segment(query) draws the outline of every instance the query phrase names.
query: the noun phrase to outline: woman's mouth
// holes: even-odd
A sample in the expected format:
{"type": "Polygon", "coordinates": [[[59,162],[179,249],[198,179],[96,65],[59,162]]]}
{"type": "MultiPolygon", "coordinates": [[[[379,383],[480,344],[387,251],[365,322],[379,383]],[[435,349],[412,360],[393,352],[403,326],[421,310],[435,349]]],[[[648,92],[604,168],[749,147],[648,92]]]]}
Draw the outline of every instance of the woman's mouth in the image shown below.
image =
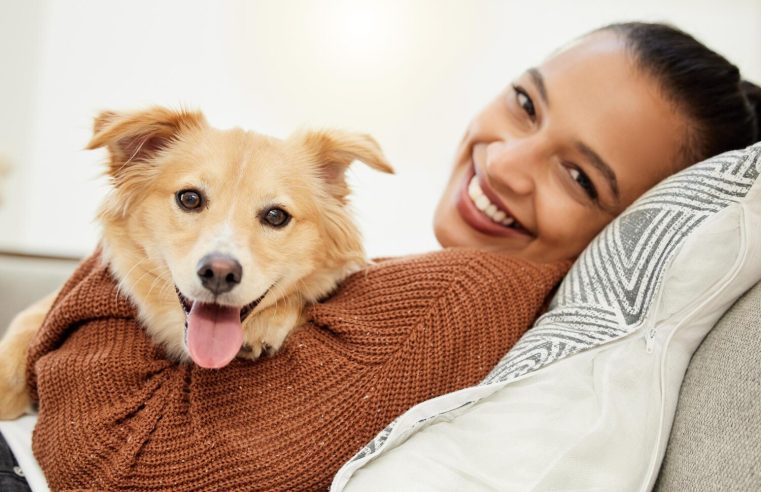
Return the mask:
{"type": "Polygon", "coordinates": [[[474,175],[469,182],[467,190],[468,194],[474,204],[481,212],[487,216],[494,222],[508,227],[516,223],[513,217],[508,216],[506,212],[490,201],[490,200],[484,193],[478,182],[478,176],[474,175]]]}
{"type": "Polygon", "coordinates": [[[492,236],[509,237],[525,237],[531,235],[505,207],[491,200],[481,187],[479,178],[472,166],[466,176],[457,201],[457,210],[465,222],[471,227],[479,232],[492,236]]]}

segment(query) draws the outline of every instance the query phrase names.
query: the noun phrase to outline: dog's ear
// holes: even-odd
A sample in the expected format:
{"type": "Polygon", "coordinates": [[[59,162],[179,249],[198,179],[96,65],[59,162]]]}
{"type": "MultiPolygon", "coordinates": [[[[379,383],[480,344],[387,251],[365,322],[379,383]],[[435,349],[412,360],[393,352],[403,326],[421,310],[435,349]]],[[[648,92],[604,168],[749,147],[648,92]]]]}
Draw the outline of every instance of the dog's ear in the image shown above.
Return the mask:
{"type": "Polygon", "coordinates": [[[181,110],[175,111],[160,107],[154,107],[146,110],[127,113],[104,111],[95,118],[93,137],[85,148],[92,149],[107,147],[110,154],[110,173],[114,175],[130,163],[147,162],[161,150],[167,147],[183,132],[204,127],[206,123],[204,116],[199,112],[181,110]]]}
{"type": "Polygon", "coordinates": [[[332,194],[343,201],[349,191],[345,179],[345,171],[352,162],[356,160],[360,161],[372,168],[385,173],[393,174],[394,170],[385,157],[378,143],[370,135],[349,132],[341,130],[321,130],[302,133],[298,136],[307,150],[318,164],[321,176],[327,183],[332,194]]]}

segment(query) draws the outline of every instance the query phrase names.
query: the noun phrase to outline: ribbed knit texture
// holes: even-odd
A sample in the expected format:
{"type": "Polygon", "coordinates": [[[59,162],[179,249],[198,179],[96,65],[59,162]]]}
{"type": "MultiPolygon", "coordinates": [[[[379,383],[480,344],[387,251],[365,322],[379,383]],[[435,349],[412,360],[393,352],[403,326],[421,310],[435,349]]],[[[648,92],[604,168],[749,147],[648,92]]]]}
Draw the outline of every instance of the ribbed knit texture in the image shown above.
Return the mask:
{"type": "Polygon", "coordinates": [[[309,309],[309,321],[292,333],[277,356],[252,362],[236,360],[221,371],[168,361],[135,321],[135,308],[117,292],[115,282],[96,255],[85,262],[65,286],[29,352],[29,385],[39,402],[39,418],[33,439],[33,450],[53,490],[82,489],[111,490],[326,490],[336,470],[401,412],[422,400],[478,383],[536,318],[547,296],[566,271],[569,264],[537,265],[494,253],[450,250],[423,255],[382,261],[350,277],[330,299],[309,309]]]}

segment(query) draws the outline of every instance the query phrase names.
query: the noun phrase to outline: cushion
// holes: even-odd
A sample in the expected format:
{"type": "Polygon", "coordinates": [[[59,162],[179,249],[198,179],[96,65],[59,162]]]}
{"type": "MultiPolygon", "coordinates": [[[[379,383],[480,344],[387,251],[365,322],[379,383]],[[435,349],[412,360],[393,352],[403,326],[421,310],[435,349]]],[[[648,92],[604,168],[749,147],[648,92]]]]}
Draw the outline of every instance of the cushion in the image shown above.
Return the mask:
{"type": "Polygon", "coordinates": [[[652,488],[665,450],[681,382],[691,356],[704,336],[734,301],[761,278],[761,143],[746,149],[719,155],[672,176],[647,193],[611,224],[584,251],[561,286],[549,309],[508,353],[480,386],[469,388],[418,404],[392,423],[337,473],[331,490],[636,490],[652,488]]]}
{"type": "Polygon", "coordinates": [[[707,336],[693,356],[683,382],[673,426],[663,464],[654,491],[761,490],[761,373],[761,283],[758,283],[729,310],[707,336]]]}

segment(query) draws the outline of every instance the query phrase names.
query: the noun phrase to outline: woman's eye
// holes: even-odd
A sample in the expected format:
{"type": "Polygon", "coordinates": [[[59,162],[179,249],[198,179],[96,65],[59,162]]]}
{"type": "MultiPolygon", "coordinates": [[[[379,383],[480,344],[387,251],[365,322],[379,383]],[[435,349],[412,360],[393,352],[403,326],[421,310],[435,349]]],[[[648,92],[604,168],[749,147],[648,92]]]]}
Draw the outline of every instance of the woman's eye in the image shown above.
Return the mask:
{"type": "Polygon", "coordinates": [[[175,197],[176,201],[179,207],[185,211],[199,211],[204,204],[205,200],[200,191],[192,189],[187,189],[176,192],[175,197]]]}
{"type": "Polygon", "coordinates": [[[535,118],[536,114],[535,108],[532,100],[525,90],[518,86],[512,86],[516,94],[516,100],[518,104],[524,111],[532,120],[535,118]]]}
{"type": "Polygon", "coordinates": [[[586,173],[577,168],[573,167],[569,167],[568,171],[572,179],[577,182],[577,183],[592,200],[596,200],[598,196],[596,189],[594,185],[586,173]]]}
{"type": "Polygon", "coordinates": [[[264,210],[261,216],[262,222],[272,227],[277,228],[281,228],[288,224],[291,218],[290,214],[284,210],[278,207],[275,207],[264,210]]]}

